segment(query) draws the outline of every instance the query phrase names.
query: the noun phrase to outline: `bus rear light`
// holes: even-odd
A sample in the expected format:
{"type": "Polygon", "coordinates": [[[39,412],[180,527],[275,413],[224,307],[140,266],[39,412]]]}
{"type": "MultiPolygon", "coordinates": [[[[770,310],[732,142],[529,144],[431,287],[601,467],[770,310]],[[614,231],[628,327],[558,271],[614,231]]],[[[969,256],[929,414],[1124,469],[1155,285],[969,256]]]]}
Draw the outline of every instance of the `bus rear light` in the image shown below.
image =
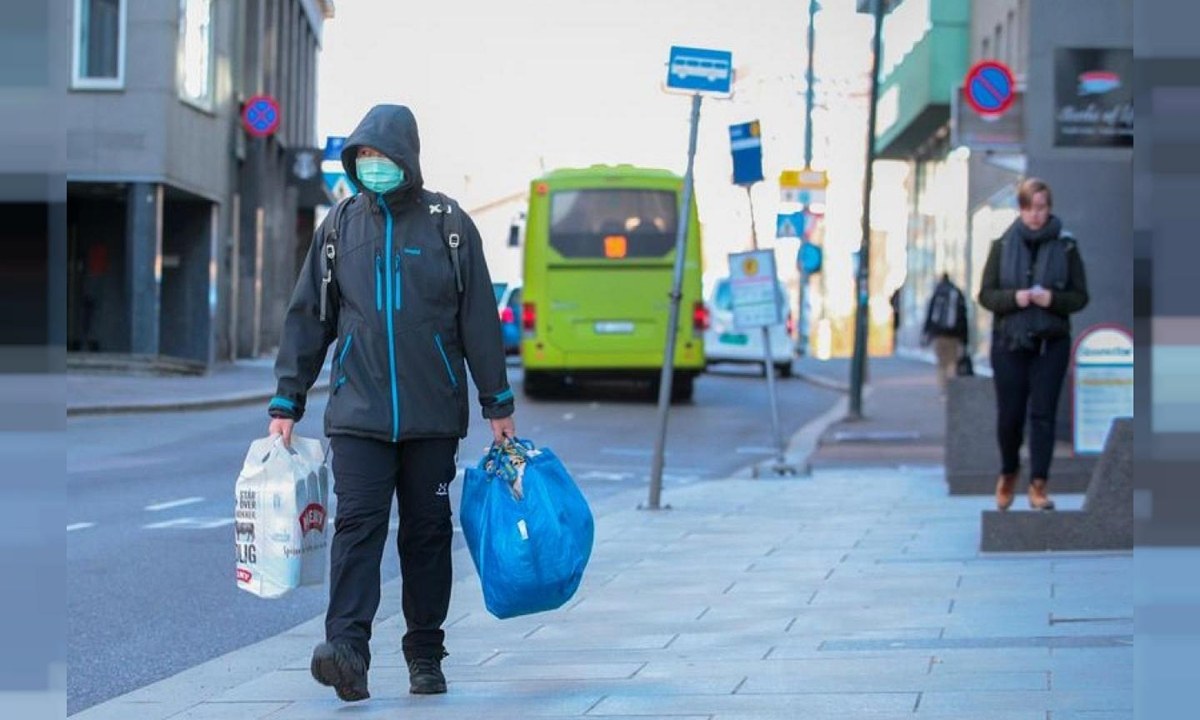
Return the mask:
{"type": "Polygon", "coordinates": [[[522,312],[522,327],[525,332],[530,333],[534,333],[536,326],[536,307],[534,303],[523,303],[522,312]]]}
{"type": "Polygon", "coordinates": [[[711,320],[710,316],[710,312],[708,308],[703,302],[697,301],[693,307],[693,331],[702,332],[709,329],[711,320]]]}
{"type": "Polygon", "coordinates": [[[786,325],[786,331],[789,337],[793,336],[796,330],[794,317],[790,311],[787,316],[786,325]]]}
{"type": "Polygon", "coordinates": [[[500,312],[500,321],[505,324],[512,324],[515,320],[515,314],[511,306],[505,306],[500,312]]]}

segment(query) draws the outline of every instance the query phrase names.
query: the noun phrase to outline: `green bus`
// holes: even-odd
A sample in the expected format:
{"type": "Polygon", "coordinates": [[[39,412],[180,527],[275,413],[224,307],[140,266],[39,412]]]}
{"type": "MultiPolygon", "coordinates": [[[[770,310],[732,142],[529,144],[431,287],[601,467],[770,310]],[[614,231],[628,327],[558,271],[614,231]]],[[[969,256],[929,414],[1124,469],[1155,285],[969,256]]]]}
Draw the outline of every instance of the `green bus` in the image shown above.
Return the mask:
{"type": "MultiPolygon", "coordinates": [[[[531,183],[525,233],[521,350],[525,393],[532,398],[548,394],[566,382],[615,377],[647,380],[656,397],[664,359],[682,178],[666,170],[638,168],[630,165],[594,165],[587,168],[554,170],[531,183]]],[[[690,400],[695,378],[704,368],[703,335],[709,320],[702,296],[701,240],[695,200],[689,211],[679,324],[677,328],[672,400],[690,400]]]]}

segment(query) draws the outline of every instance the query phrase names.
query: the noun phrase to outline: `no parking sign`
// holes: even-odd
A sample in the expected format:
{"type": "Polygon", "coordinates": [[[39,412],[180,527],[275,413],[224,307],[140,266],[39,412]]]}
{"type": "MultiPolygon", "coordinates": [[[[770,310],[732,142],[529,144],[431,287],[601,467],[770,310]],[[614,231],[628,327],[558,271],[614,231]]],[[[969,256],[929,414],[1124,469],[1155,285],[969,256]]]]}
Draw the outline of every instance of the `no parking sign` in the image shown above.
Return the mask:
{"type": "Polygon", "coordinates": [[[242,122],[246,132],[255,137],[266,137],[275,133],[281,123],[281,112],[279,104],[271,95],[255,95],[247,100],[242,110],[242,122]]]}

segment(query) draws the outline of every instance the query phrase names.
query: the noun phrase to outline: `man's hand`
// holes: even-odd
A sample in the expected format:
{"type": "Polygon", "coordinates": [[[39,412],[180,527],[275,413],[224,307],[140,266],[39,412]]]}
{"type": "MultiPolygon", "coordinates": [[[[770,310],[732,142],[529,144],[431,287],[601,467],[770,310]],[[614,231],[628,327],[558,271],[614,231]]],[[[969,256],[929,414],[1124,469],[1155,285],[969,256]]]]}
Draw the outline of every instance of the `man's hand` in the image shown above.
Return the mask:
{"type": "Polygon", "coordinates": [[[504,443],[506,438],[515,438],[516,434],[514,417],[511,415],[504,418],[498,418],[489,420],[493,434],[494,442],[499,445],[504,443]]]}
{"type": "Polygon", "coordinates": [[[1015,299],[1018,306],[1022,308],[1028,307],[1031,301],[1031,291],[1026,289],[1015,291],[1015,299]]]}
{"type": "Polygon", "coordinates": [[[1035,291],[1031,291],[1030,300],[1035,304],[1044,308],[1048,308],[1052,301],[1052,291],[1042,288],[1035,291]]]}
{"type": "Polygon", "coordinates": [[[290,448],[293,429],[295,424],[295,420],[284,418],[273,418],[269,425],[268,432],[269,436],[282,435],[284,446],[290,448]]]}

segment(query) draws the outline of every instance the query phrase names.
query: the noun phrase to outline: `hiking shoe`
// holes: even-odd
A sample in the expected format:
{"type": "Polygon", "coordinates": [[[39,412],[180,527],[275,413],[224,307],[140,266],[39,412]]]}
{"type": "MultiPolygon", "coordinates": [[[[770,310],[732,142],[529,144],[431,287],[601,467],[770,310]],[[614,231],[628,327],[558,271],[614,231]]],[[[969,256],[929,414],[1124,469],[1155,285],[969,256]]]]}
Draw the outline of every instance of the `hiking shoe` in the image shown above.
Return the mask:
{"type": "Polygon", "coordinates": [[[360,655],[346,644],[325,642],[318,645],[314,650],[310,667],[313,678],[322,685],[333,687],[339,699],[345,702],[361,701],[369,698],[366,663],[360,655]]]}
{"type": "Polygon", "coordinates": [[[407,661],[410,677],[410,694],[442,694],[447,692],[447,687],[445,677],[441,669],[441,657],[414,657],[407,661]]]}

